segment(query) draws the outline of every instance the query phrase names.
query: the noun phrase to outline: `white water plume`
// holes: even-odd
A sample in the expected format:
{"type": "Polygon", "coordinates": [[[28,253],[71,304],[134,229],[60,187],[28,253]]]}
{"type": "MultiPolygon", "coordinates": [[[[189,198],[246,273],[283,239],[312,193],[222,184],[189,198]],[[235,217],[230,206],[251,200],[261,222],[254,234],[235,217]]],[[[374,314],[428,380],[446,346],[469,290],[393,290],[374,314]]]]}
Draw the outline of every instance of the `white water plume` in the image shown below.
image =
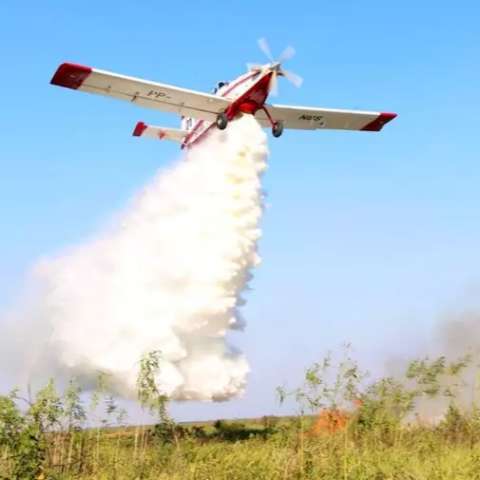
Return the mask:
{"type": "Polygon", "coordinates": [[[32,275],[36,293],[33,299],[24,299],[25,306],[11,316],[16,325],[2,344],[2,349],[8,352],[8,362],[20,361],[30,376],[76,376],[85,387],[91,385],[100,370],[108,375],[115,392],[133,398],[140,359],[144,353],[161,350],[162,361],[157,380],[160,390],[177,400],[224,400],[242,393],[249,368],[245,357],[227,344],[227,331],[243,326],[238,308],[245,302],[240,296],[250,278],[250,270],[259,263],[256,247],[260,234],[259,223],[262,212],[262,193],[260,177],[266,166],[267,148],[265,134],[252,116],[246,116],[230,124],[225,131],[214,130],[205,141],[186,153],[186,158],[169,170],[160,172],[136,198],[114,227],[55,258],[39,262],[32,275]],[[18,341],[12,347],[12,334],[18,341]]]}

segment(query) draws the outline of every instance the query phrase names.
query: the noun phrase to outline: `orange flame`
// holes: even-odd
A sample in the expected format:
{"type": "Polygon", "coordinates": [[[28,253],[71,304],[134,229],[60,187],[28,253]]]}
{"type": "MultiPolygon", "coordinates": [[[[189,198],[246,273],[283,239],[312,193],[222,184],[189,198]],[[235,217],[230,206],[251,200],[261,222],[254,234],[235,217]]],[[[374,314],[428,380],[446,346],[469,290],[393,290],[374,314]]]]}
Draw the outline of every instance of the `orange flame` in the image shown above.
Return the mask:
{"type": "Polygon", "coordinates": [[[327,434],[328,435],[345,429],[352,416],[355,412],[363,403],[361,399],[355,399],[353,402],[355,408],[353,412],[336,408],[330,408],[321,410],[315,422],[309,431],[307,435],[314,436],[327,434]]]}

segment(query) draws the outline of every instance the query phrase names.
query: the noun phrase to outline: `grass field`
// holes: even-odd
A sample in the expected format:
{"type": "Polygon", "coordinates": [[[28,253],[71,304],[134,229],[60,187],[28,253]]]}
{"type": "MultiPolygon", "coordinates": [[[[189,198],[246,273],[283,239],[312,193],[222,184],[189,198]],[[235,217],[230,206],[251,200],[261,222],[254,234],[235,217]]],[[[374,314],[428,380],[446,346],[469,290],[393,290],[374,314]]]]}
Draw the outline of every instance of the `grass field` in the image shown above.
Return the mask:
{"type": "Polygon", "coordinates": [[[30,401],[23,400],[16,391],[0,397],[0,478],[17,479],[296,479],[480,479],[480,413],[473,399],[468,408],[458,405],[465,385],[462,375],[472,376],[472,363],[468,357],[450,363],[444,358],[418,360],[410,363],[403,379],[384,378],[368,383],[356,364],[348,357],[337,363],[327,358],[307,370],[302,385],[291,391],[279,389],[279,399],[293,398],[298,404],[298,415],[291,417],[266,417],[258,419],[177,424],[168,415],[166,398],[160,395],[152,381],[156,366],[151,356],[145,363],[138,384],[140,402],[158,416],[158,424],[149,426],[123,426],[124,415],[104,386],[92,395],[91,404],[87,406],[81,401],[80,390],[73,381],[61,396],[51,382],[30,401]],[[443,400],[446,406],[443,416],[434,423],[420,422],[416,414],[417,403],[443,400]]]}

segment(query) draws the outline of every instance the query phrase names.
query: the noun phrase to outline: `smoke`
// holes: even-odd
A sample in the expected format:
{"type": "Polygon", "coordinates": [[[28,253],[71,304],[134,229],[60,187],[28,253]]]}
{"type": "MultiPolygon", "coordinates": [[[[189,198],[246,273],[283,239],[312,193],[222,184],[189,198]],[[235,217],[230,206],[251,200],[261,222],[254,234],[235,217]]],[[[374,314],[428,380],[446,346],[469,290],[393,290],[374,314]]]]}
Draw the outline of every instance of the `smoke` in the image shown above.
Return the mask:
{"type": "MultiPolygon", "coordinates": [[[[463,411],[470,411],[474,405],[478,405],[479,396],[478,384],[480,369],[480,308],[465,308],[447,313],[440,318],[433,336],[433,342],[429,348],[431,359],[443,355],[448,362],[455,362],[466,359],[466,365],[456,378],[440,378],[442,387],[454,390],[455,405],[463,411]]],[[[452,399],[448,398],[429,402],[433,412],[435,411],[444,413],[452,399]]]]}
{"type": "Polygon", "coordinates": [[[453,404],[463,412],[469,412],[474,407],[478,407],[480,398],[480,308],[471,302],[462,302],[463,306],[453,309],[449,309],[439,316],[425,339],[416,338],[402,343],[410,345],[408,354],[393,356],[387,359],[386,369],[389,374],[409,384],[405,379],[405,373],[411,361],[425,359],[430,365],[434,362],[443,357],[446,368],[444,373],[439,375],[436,380],[439,388],[438,393],[434,395],[425,395],[416,400],[415,411],[416,416],[423,421],[434,423],[442,420],[449,406],[453,404]],[[447,366],[465,364],[454,375],[447,366]]]}
{"type": "Polygon", "coordinates": [[[480,309],[468,308],[446,314],[441,318],[434,338],[439,344],[439,351],[450,357],[455,358],[468,354],[477,357],[480,353],[480,309]]]}
{"type": "Polygon", "coordinates": [[[144,353],[161,350],[162,361],[157,381],[160,390],[176,400],[225,400],[243,392],[249,368],[245,357],[228,343],[226,337],[229,330],[243,328],[243,322],[239,309],[245,301],[240,294],[247,288],[251,269],[260,263],[256,245],[261,233],[259,227],[262,211],[261,173],[265,170],[267,153],[266,136],[252,116],[245,116],[230,124],[225,131],[215,130],[205,141],[186,153],[185,158],[168,171],[160,172],[138,195],[114,225],[88,241],[53,258],[41,261],[33,269],[30,292],[10,316],[10,330],[3,332],[0,346],[4,356],[3,363],[13,371],[20,367],[24,381],[48,376],[77,377],[85,387],[91,387],[99,371],[108,374],[114,392],[133,398],[140,358],[144,353]]]}

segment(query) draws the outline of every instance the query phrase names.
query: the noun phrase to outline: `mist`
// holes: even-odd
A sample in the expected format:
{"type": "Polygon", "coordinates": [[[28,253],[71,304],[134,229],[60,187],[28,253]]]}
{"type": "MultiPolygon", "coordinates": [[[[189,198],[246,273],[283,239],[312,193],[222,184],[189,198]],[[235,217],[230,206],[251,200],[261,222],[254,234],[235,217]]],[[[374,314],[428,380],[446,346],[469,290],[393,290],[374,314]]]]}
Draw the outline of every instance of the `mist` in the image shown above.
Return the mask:
{"type": "Polygon", "coordinates": [[[261,179],[268,153],[265,134],[252,116],[245,116],[231,123],[225,131],[214,130],[204,142],[187,151],[182,159],[167,170],[159,172],[115,219],[114,223],[86,240],[34,265],[27,281],[24,295],[2,323],[0,334],[1,361],[18,384],[39,383],[50,377],[63,379],[75,377],[85,389],[92,388],[99,372],[107,373],[112,392],[127,398],[135,398],[135,385],[141,356],[150,351],[161,351],[161,367],[156,380],[160,390],[174,400],[222,401],[243,394],[249,370],[247,359],[229,342],[228,332],[241,329],[246,325],[239,310],[246,300],[241,296],[252,277],[252,269],[261,262],[257,250],[263,206],[261,179]]]}

